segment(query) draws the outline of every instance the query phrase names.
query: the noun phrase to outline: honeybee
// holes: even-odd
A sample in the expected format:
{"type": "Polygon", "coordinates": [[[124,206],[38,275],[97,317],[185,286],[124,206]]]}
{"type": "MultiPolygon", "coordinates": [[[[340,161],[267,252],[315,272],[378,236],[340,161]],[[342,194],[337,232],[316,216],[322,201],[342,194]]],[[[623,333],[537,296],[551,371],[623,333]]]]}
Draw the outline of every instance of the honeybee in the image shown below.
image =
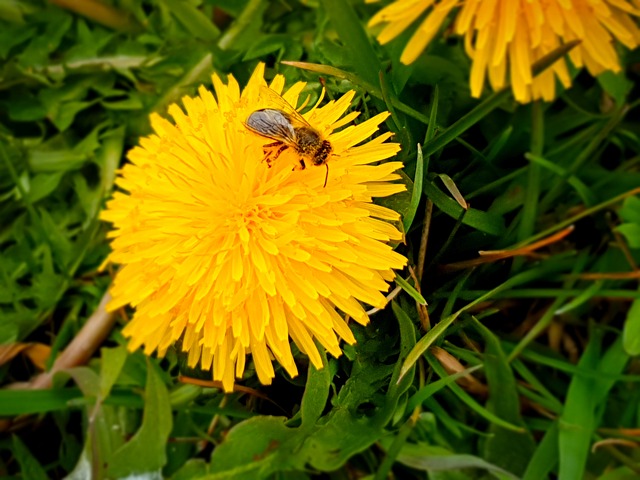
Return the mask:
{"type": "Polygon", "coordinates": [[[319,131],[313,127],[302,117],[300,113],[275,92],[265,87],[262,91],[268,94],[282,109],[265,108],[252,112],[246,120],[245,125],[249,130],[263,137],[273,140],[275,142],[264,145],[265,151],[265,160],[269,166],[288,148],[292,148],[298,155],[301,169],[306,169],[305,160],[316,166],[325,165],[327,171],[324,184],[326,186],[328,178],[328,166],[327,162],[333,151],[331,143],[323,137],[319,131]]]}

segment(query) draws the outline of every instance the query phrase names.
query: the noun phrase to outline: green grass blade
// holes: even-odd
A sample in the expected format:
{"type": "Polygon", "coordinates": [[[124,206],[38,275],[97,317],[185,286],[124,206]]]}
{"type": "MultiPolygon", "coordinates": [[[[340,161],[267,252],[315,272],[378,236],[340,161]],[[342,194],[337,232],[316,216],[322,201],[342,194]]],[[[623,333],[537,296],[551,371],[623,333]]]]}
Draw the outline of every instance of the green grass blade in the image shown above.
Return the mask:
{"type": "Polygon", "coordinates": [[[42,413],[64,409],[68,408],[68,402],[72,400],[83,398],[82,392],[76,388],[69,388],[67,389],[35,390],[17,390],[4,389],[0,390],[0,416],[11,416],[25,414],[42,413]]]}
{"type": "Polygon", "coordinates": [[[427,303],[423,296],[408,282],[399,275],[397,275],[395,279],[396,284],[402,288],[402,289],[419,303],[422,305],[427,305],[427,303]]]}
{"type": "Polygon", "coordinates": [[[556,269],[563,267],[557,263],[554,262],[514,276],[500,285],[472,301],[456,312],[444,318],[433,328],[420,339],[407,357],[403,364],[399,380],[409,371],[418,360],[430,347],[463,312],[488,299],[499,292],[510,289],[517,285],[524,284],[539,278],[548,278],[548,275],[556,269]]]}
{"type": "Polygon", "coordinates": [[[525,425],[520,413],[520,400],[513,372],[499,341],[493,333],[473,316],[474,325],[486,344],[485,352],[483,358],[490,395],[487,404],[487,408],[501,418],[508,421],[512,424],[521,427],[523,431],[517,433],[494,424],[491,425],[489,430],[492,434],[485,443],[484,447],[486,460],[519,475],[523,473],[526,462],[532,454],[535,448],[534,440],[530,433],[525,429],[525,425]],[[509,456],[505,454],[508,450],[509,456]]]}
{"type": "MultiPolygon", "coordinates": [[[[594,394],[596,390],[597,382],[592,378],[579,375],[573,375],[565,401],[564,411],[559,419],[559,480],[571,480],[585,478],[585,470],[593,433],[596,425],[594,394]]],[[[596,331],[592,331],[590,340],[578,364],[581,369],[596,370],[600,357],[600,350],[601,334],[596,331]]]]}
{"type": "Polygon", "coordinates": [[[472,373],[477,370],[481,369],[484,365],[477,365],[432,382],[419,389],[414,395],[410,397],[407,406],[407,410],[411,411],[436,393],[450,384],[472,373]]]}
{"type": "Polygon", "coordinates": [[[566,178],[567,183],[573,188],[587,206],[593,206],[596,202],[597,197],[588,186],[583,183],[577,176],[570,174],[563,168],[539,155],[529,153],[531,154],[525,154],[525,158],[532,162],[530,168],[542,167],[552,172],[561,178],[566,178]]]}
{"type": "Polygon", "coordinates": [[[424,174],[424,159],[420,144],[417,144],[417,152],[416,169],[410,203],[406,211],[403,221],[404,232],[408,232],[412,225],[422,197],[424,174]]]}
{"type": "Polygon", "coordinates": [[[554,469],[558,461],[558,423],[554,422],[552,426],[546,432],[542,440],[538,445],[525,470],[522,480],[538,480],[548,478],[548,474],[554,469]]]}
{"type": "MultiPolygon", "coordinates": [[[[501,427],[516,432],[524,433],[524,428],[513,424],[499,417],[481,405],[459,386],[455,383],[451,383],[447,386],[456,396],[461,401],[469,408],[488,421],[501,427]]],[[[425,357],[433,370],[442,378],[447,378],[448,376],[445,370],[436,358],[431,354],[426,352],[425,357]]]]}
{"type": "Polygon", "coordinates": [[[443,192],[431,182],[428,181],[424,183],[423,190],[425,194],[439,209],[452,218],[456,219],[460,218],[463,213],[465,214],[462,219],[462,223],[482,232],[497,236],[501,235],[505,230],[504,219],[500,216],[495,215],[472,208],[465,210],[453,199],[443,192]]]}

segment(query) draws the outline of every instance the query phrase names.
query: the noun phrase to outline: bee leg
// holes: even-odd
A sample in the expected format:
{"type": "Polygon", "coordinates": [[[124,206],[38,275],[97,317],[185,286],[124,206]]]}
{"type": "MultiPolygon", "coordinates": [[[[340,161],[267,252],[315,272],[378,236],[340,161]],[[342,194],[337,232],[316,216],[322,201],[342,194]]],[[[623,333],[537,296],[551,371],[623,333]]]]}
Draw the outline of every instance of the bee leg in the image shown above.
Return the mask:
{"type": "Polygon", "coordinates": [[[292,169],[292,171],[294,171],[298,169],[302,170],[306,169],[306,165],[303,159],[301,157],[299,160],[299,168],[298,166],[294,166],[292,169]]]}
{"type": "Polygon", "coordinates": [[[272,143],[264,145],[263,150],[265,156],[263,160],[267,163],[268,167],[271,168],[272,162],[276,160],[282,152],[284,150],[287,148],[287,145],[279,141],[277,141],[272,143]],[[274,155],[273,149],[277,147],[277,149],[274,155]]]}
{"type": "Polygon", "coordinates": [[[273,159],[270,161],[275,161],[279,157],[282,152],[288,148],[288,145],[280,142],[280,145],[278,149],[275,153],[273,159]]]}
{"type": "Polygon", "coordinates": [[[325,182],[324,180],[323,188],[325,188],[327,184],[329,171],[328,163],[325,163],[326,169],[325,182]]]}

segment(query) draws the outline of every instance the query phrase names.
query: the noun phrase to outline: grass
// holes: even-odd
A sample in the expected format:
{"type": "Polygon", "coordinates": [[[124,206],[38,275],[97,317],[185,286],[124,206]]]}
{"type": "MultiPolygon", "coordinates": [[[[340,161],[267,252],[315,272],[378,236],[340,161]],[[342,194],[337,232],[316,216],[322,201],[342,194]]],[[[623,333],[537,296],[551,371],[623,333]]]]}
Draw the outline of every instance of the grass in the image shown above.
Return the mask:
{"type": "MultiPolygon", "coordinates": [[[[515,104],[508,89],[471,99],[466,83],[469,67],[460,39],[437,40],[412,67],[397,63],[405,37],[380,47],[365,24],[379,6],[341,0],[263,2],[255,0],[92,2],[22,0],[0,3],[0,379],[5,388],[0,390],[0,475],[4,478],[123,478],[136,473],[150,479],[447,479],[632,479],[640,475],[639,447],[640,262],[640,163],[638,51],[623,53],[623,70],[594,78],[575,70],[574,86],[551,103],[515,104]],[[113,272],[99,268],[108,253],[107,226],[97,219],[128,149],[151,130],[147,117],[210,82],[210,73],[233,73],[242,86],[259,60],[267,63],[267,76],[283,73],[290,84],[303,79],[314,97],[324,84],[331,99],[352,88],[365,119],[384,109],[393,113],[386,126],[401,144],[407,191],[383,202],[402,213],[406,242],[396,248],[410,259],[387,309],[372,312],[369,327],[352,326],[358,344],[345,347],[342,358],[324,358],[325,368],[316,371],[302,354],[295,355],[301,375],[293,380],[280,370],[272,386],[260,386],[251,365],[234,393],[226,395],[208,381],[211,373],[189,370],[177,348],[163,360],[128,351],[121,329],[131,312],[105,313],[103,303],[113,272]]],[[[538,73],[576,46],[569,43],[533,67],[538,73]]]]}

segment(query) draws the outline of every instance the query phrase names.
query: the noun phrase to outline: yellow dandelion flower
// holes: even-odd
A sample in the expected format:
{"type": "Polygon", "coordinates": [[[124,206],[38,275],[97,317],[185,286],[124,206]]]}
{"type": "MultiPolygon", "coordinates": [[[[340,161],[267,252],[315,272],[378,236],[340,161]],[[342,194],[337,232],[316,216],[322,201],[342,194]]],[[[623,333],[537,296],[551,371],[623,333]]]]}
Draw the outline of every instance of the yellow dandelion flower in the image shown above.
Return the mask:
{"type": "MultiPolygon", "coordinates": [[[[333,146],[325,188],[325,167],[298,168],[299,158],[291,147],[283,151],[270,167],[264,160],[264,146],[274,142],[250,131],[244,123],[253,111],[264,108],[279,108],[265,90],[264,65],[259,64],[243,91],[231,75],[226,84],[214,74],[215,95],[202,86],[196,98],[184,97],[185,112],[175,104],[168,109],[176,124],[155,115],[150,116],[155,135],[140,139],[140,145],[131,150],[117,180],[118,190],[101,217],[113,224],[110,261],[121,265],[111,288],[110,310],[131,304],[136,312],[123,331],[131,350],[144,346],[144,352],[164,354],[170,345],[180,340],[191,367],[212,368],[214,380],[221,381],[226,391],[232,391],[235,377],[242,378],[247,355],[251,353],[260,382],[268,385],[274,376],[273,358],[292,376],[297,375],[290,338],[318,369],[323,365],[315,340],[334,357],[341,354],[339,339],[353,344],[355,338],[337,309],[363,325],[369,321],[361,302],[382,308],[389,283],[407,262],[386,243],[402,236],[390,222],[399,219],[398,213],[371,202],[373,198],[391,195],[405,189],[395,182],[401,162],[376,163],[397,154],[400,145],[388,142],[389,132],[363,144],[389,115],[383,112],[357,125],[349,125],[359,112],[345,113],[355,96],[353,91],[319,108],[318,104],[302,116],[333,146]]],[[[285,79],[279,74],[268,87],[295,106],[306,83],[298,82],[283,93],[285,79]]]]}
{"type": "Polygon", "coordinates": [[[568,53],[573,65],[578,68],[585,66],[594,77],[606,70],[616,72],[620,70],[616,41],[631,49],[640,45],[640,31],[634,17],[640,16],[640,1],[636,0],[397,0],[372,16],[369,26],[386,24],[377,37],[383,45],[398,36],[426,11],[426,16],[404,49],[400,61],[405,64],[413,63],[431,41],[455,8],[454,32],[464,37],[465,50],[472,60],[470,83],[472,96],[477,97],[481,95],[487,75],[493,90],[503,88],[509,78],[516,101],[523,103],[536,99],[552,100],[555,96],[556,77],[566,89],[572,84],[565,59],[558,60],[550,69],[533,79],[531,68],[533,63],[565,43],[580,39],[580,45],[568,53]]]}

